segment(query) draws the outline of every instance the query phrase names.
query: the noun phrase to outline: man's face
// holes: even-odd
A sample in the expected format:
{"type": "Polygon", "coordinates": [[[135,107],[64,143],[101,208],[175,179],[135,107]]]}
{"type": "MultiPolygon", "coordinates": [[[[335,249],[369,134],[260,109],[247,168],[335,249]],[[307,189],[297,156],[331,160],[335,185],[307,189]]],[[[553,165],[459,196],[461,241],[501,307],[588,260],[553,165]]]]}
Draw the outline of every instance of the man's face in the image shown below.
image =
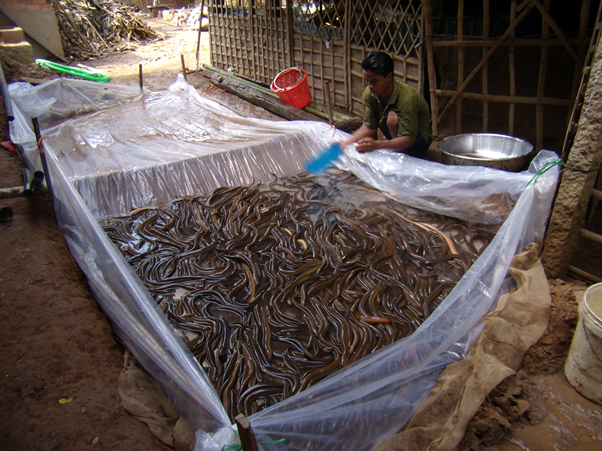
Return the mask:
{"type": "Polygon", "coordinates": [[[391,83],[392,77],[392,73],[387,74],[387,76],[378,75],[370,71],[363,70],[363,76],[371,92],[376,96],[378,96],[386,92],[389,87],[391,83]]]}

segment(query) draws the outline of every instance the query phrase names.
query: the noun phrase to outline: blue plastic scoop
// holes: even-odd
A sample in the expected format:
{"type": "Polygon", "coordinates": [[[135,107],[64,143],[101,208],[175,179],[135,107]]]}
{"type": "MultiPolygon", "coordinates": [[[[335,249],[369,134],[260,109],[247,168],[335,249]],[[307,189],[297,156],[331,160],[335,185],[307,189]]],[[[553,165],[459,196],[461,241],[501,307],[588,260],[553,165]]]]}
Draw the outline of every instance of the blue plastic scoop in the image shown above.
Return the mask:
{"type": "Polygon", "coordinates": [[[308,171],[315,175],[317,175],[323,172],[341,155],[342,151],[339,143],[334,143],[322,151],[315,157],[307,161],[304,166],[306,169],[308,171]]]}

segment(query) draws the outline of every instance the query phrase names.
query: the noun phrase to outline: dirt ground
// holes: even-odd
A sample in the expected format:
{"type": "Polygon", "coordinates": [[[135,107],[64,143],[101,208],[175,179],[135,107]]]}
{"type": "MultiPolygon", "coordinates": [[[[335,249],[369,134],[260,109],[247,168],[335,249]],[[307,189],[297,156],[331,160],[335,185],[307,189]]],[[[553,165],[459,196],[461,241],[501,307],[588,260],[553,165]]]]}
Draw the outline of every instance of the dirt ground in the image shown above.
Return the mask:
{"type": "MultiPolygon", "coordinates": [[[[124,349],[89,291],[84,277],[72,258],[56,224],[48,195],[37,194],[32,197],[0,199],[0,204],[13,208],[13,219],[0,225],[0,303],[0,341],[2,348],[0,363],[0,450],[58,451],[98,449],[151,451],[171,449],[153,436],[147,427],[123,410],[118,393],[118,378],[123,366],[124,349]]],[[[492,392],[470,423],[458,450],[497,450],[501,451],[536,450],[602,450],[602,407],[581,397],[566,381],[563,367],[578,318],[576,295],[589,285],[585,282],[568,278],[564,280],[549,280],[553,303],[548,331],[528,352],[519,371],[504,381],[492,392]]],[[[166,40],[145,45],[134,51],[105,57],[84,64],[106,70],[116,83],[139,84],[139,64],[143,64],[145,86],[151,89],[163,89],[173,82],[181,68],[180,55],[184,55],[187,69],[195,69],[198,32],[182,30],[153,19],[152,26],[166,34],[166,40]]],[[[188,74],[188,80],[202,94],[216,99],[243,115],[279,120],[277,116],[215,88],[201,74],[188,74]]],[[[21,182],[21,161],[13,154],[0,148],[0,187],[18,186],[21,182]]],[[[209,62],[208,33],[202,33],[200,63],[209,62]]],[[[30,77],[55,76],[32,69],[30,77]]]]}

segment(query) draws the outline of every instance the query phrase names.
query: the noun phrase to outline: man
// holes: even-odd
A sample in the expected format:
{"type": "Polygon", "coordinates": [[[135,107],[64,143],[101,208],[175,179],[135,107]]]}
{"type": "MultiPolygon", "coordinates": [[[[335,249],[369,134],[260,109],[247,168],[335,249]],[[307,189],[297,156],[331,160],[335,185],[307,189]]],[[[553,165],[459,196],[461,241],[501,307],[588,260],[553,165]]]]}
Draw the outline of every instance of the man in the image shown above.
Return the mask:
{"type": "Polygon", "coordinates": [[[370,52],[361,63],[364,78],[368,85],[364,93],[365,112],[363,125],[353,133],[349,139],[340,143],[343,148],[352,143],[356,142],[356,150],[363,153],[373,151],[377,149],[389,149],[419,157],[424,155],[433,140],[431,129],[430,112],[425,100],[411,87],[393,78],[393,59],[385,52],[370,52]],[[377,128],[380,128],[386,139],[382,140],[377,140],[377,128]]]}

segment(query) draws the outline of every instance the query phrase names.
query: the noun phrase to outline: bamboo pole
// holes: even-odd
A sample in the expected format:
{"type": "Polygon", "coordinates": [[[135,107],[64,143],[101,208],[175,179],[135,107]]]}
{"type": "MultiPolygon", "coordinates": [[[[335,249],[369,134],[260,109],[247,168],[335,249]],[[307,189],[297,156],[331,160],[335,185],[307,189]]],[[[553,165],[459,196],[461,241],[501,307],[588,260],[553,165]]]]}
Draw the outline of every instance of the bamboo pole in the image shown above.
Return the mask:
{"type": "Polygon", "coordinates": [[[287,57],[289,67],[294,67],[294,32],[293,11],[292,4],[293,0],[286,0],[287,27],[287,37],[288,53],[287,57]]]}
{"type": "MultiPolygon", "coordinates": [[[[546,45],[549,46],[563,46],[562,42],[558,39],[551,37],[547,39],[534,38],[514,39],[514,33],[512,33],[509,40],[502,42],[499,46],[520,47],[528,46],[529,47],[546,45]]],[[[491,39],[485,40],[469,40],[465,35],[465,40],[461,42],[455,41],[434,41],[432,45],[436,48],[461,47],[469,48],[472,47],[490,47],[498,42],[498,40],[491,39]]],[[[576,38],[567,40],[574,45],[588,45],[590,41],[588,38],[576,38]]],[[[514,10],[514,17],[509,18],[511,23],[516,16],[516,4],[514,10]]]]}
{"type": "Polygon", "coordinates": [[[602,25],[602,1],[599,5],[594,27],[590,39],[590,43],[585,55],[583,67],[579,69],[579,73],[580,81],[578,89],[574,97],[574,102],[573,107],[569,114],[568,123],[564,141],[561,153],[562,160],[566,162],[574,133],[576,132],[576,123],[580,110],[580,106],[585,90],[591,62],[592,54],[597,45],[600,34],[600,28],[602,25]]]}
{"type": "Polygon", "coordinates": [[[205,5],[205,0],[202,0],[199,18],[199,29],[197,42],[196,57],[196,70],[198,71],[200,67],[200,49],[201,37],[202,23],[203,13],[205,5]]]}
{"type": "MultiPolygon", "coordinates": [[[[587,38],[589,17],[589,12],[591,5],[591,0],[583,0],[581,6],[580,15],[579,38],[582,39],[587,38]]],[[[579,90],[583,67],[581,66],[575,65],[573,76],[573,80],[571,94],[571,98],[575,98],[579,90]]],[[[588,49],[586,44],[578,45],[577,51],[579,56],[584,60],[584,64],[588,64],[585,61],[585,57],[588,49]]],[[[595,35],[595,30],[591,33],[595,35]]],[[[569,111],[569,119],[571,114],[569,111]]]]}
{"type": "MultiPolygon", "coordinates": [[[[483,37],[484,39],[489,37],[490,19],[489,0],[483,0],[483,37]]],[[[488,101],[484,99],[483,104],[483,117],[482,132],[486,133],[488,130],[488,124],[489,116],[488,101]]],[[[488,62],[483,66],[482,73],[482,90],[483,94],[488,95],[488,62]]],[[[487,51],[487,47],[483,47],[482,52],[482,56],[485,57],[487,51]]]]}
{"type": "MultiPolygon", "coordinates": [[[[250,45],[252,50],[252,54],[255,54],[256,50],[255,27],[254,4],[255,0],[249,0],[249,16],[250,38],[250,45]]],[[[259,70],[258,63],[259,65],[259,58],[253,58],[253,73],[258,74],[259,70]]]]}
{"type": "MultiPolygon", "coordinates": [[[[513,29],[510,34],[510,42],[511,44],[508,50],[509,56],[509,82],[510,96],[513,97],[516,95],[516,79],[515,56],[514,38],[515,34],[515,30],[513,29]]],[[[515,111],[515,103],[511,102],[509,106],[509,114],[508,119],[509,123],[508,128],[508,133],[511,137],[514,133],[515,111]]],[[[512,24],[516,18],[516,9],[517,7],[516,0],[512,0],[511,4],[510,21],[512,24]]]]}
{"type": "Polygon", "coordinates": [[[600,278],[592,274],[582,270],[576,267],[571,265],[568,269],[568,272],[572,273],[576,275],[594,283],[598,283],[602,282],[602,278],[600,278]]]}
{"type": "Polygon", "coordinates": [[[429,90],[430,98],[432,129],[433,135],[437,140],[438,134],[438,101],[436,93],[437,88],[435,66],[433,41],[432,4],[433,0],[423,0],[423,6],[427,55],[427,67],[429,83],[429,90]]]}
{"type": "MultiPolygon", "coordinates": [[[[418,82],[418,92],[423,95],[427,95],[424,92],[424,80],[425,80],[423,68],[426,66],[422,63],[419,68],[419,74],[420,74],[418,82]]],[[[417,45],[418,47],[418,57],[419,61],[424,62],[424,55],[425,55],[423,43],[421,40],[417,45]]],[[[421,13],[422,19],[420,22],[419,36],[425,36],[425,30],[424,17],[421,13]]],[[[406,65],[405,77],[407,81],[407,58],[404,61],[406,65]]],[[[420,11],[417,12],[420,13],[420,11]]]]}
{"type": "Polygon", "coordinates": [[[326,99],[328,115],[329,124],[334,126],[333,115],[331,100],[331,95],[330,86],[329,82],[326,80],[324,81],[325,91],[324,89],[326,99]]]}
{"type": "MultiPolygon", "coordinates": [[[[464,79],[464,47],[458,47],[457,50],[458,53],[457,58],[458,62],[457,81],[458,90],[459,92],[464,79]]],[[[457,42],[463,42],[463,24],[464,4],[464,0],[458,0],[457,21],[457,42]]],[[[458,97],[456,104],[456,115],[455,128],[456,134],[461,133],[462,127],[462,97],[458,97]]]]}
{"type": "Polygon", "coordinates": [[[185,58],[183,54],[181,54],[181,59],[182,73],[185,80],[186,81],[187,81],[186,68],[185,62],[185,58]]]}
{"type": "Polygon", "coordinates": [[[344,82],[345,98],[345,103],[347,111],[351,111],[353,104],[351,73],[351,9],[349,4],[350,0],[347,0],[345,7],[344,16],[344,68],[346,69],[346,73],[344,82]]]}
{"type": "MultiPolygon", "coordinates": [[[[545,97],[533,97],[502,95],[496,95],[464,92],[459,95],[463,98],[484,101],[504,103],[512,103],[525,104],[542,105],[573,106],[573,101],[569,99],[564,99],[545,97]]],[[[451,90],[441,90],[437,89],[435,91],[439,96],[452,97],[458,92],[451,90]]]]}
{"type": "MultiPolygon", "coordinates": [[[[545,82],[547,73],[548,59],[549,54],[547,45],[540,48],[540,60],[538,80],[537,95],[538,99],[543,97],[545,92],[545,82]]],[[[539,150],[543,148],[543,138],[544,118],[543,103],[538,102],[536,106],[536,138],[535,149],[539,150]]],[[[542,35],[545,39],[549,34],[549,23],[542,15],[542,35]]],[[[546,10],[550,8],[551,0],[544,0],[544,6],[546,10]]]]}
{"type": "Polygon", "coordinates": [[[447,105],[439,115],[438,121],[440,121],[447,111],[454,103],[472,79],[478,72],[491,55],[498,49],[501,44],[515,28],[518,23],[524,18],[534,5],[529,0],[525,0],[520,6],[523,6],[522,11],[517,18],[513,21],[508,29],[490,49],[487,54],[468,76],[447,105]]]}

